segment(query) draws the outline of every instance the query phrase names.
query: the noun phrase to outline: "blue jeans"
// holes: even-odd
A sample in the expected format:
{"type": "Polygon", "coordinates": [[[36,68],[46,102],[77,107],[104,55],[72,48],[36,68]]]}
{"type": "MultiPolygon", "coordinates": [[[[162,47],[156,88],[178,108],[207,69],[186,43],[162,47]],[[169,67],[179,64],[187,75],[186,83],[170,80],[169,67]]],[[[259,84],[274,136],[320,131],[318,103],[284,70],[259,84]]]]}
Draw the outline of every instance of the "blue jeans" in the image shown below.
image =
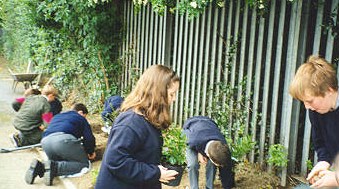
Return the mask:
{"type": "MultiPolygon", "coordinates": [[[[198,181],[199,177],[199,169],[200,167],[198,159],[198,153],[195,151],[189,148],[186,149],[186,154],[188,173],[190,185],[190,189],[198,189],[199,187],[198,181]]],[[[208,162],[206,166],[206,189],[213,189],[213,184],[215,176],[216,170],[214,165],[209,159],[208,162]]]]}
{"type": "Polygon", "coordinates": [[[84,149],[80,139],[78,139],[72,135],[63,133],[59,131],[58,133],[54,133],[47,136],[43,138],[41,142],[43,150],[44,150],[48,158],[53,161],[57,162],[57,176],[70,175],[78,173],[83,169],[81,168],[89,167],[88,157],[84,149]]]}

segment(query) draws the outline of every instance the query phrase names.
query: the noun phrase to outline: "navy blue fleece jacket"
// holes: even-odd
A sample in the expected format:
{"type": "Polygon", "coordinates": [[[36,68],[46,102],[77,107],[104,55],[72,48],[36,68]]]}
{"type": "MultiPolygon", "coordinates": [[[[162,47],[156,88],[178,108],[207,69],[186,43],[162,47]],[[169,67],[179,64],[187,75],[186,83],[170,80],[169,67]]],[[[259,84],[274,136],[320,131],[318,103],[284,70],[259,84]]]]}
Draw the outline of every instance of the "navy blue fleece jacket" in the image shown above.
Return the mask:
{"type": "Polygon", "coordinates": [[[66,111],[68,112],[60,113],[53,117],[51,122],[43,134],[43,138],[53,133],[60,132],[73,135],[77,138],[79,138],[83,137],[83,145],[85,150],[87,154],[91,154],[94,152],[95,148],[95,138],[92,132],[90,125],[86,119],[87,118],[85,118],[75,111],[66,111]]]}
{"type": "Polygon", "coordinates": [[[110,134],[97,180],[95,188],[98,189],[161,189],[161,184],[159,180],[160,176],[160,171],[158,167],[160,164],[161,152],[163,141],[161,135],[161,131],[157,129],[142,116],[137,114],[131,110],[119,114],[115,120],[110,134]]]}
{"type": "Polygon", "coordinates": [[[311,122],[312,128],[312,139],[314,146],[318,156],[318,161],[326,161],[331,164],[339,151],[339,107],[335,110],[324,114],[320,114],[314,111],[309,111],[309,117],[311,122]]]}

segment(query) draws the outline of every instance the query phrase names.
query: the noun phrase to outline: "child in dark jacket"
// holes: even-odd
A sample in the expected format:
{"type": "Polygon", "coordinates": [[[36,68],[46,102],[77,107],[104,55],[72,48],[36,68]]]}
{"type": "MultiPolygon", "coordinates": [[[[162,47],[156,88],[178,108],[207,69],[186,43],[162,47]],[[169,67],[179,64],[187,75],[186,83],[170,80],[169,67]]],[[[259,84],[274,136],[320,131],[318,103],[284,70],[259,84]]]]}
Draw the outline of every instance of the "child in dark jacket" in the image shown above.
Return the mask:
{"type": "Polygon", "coordinates": [[[104,109],[101,114],[101,116],[104,122],[104,127],[101,128],[102,131],[108,133],[109,135],[113,122],[112,113],[119,110],[122,103],[124,99],[121,96],[117,95],[113,95],[115,96],[111,96],[107,99],[106,100],[104,104],[104,109]]]}
{"type": "Polygon", "coordinates": [[[121,107],[121,112],[114,122],[108,141],[95,187],[97,189],[161,189],[161,182],[167,182],[175,178],[178,173],[174,170],[167,169],[160,165],[162,144],[161,131],[169,127],[171,122],[170,117],[170,106],[175,99],[179,86],[179,78],[174,71],[163,65],[153,65],[145,71],[130,94],[126,98],[121,107]]]}
{"type": "Polygon", "coordinates": [[[47,186],[53,185],[53,181],[54,177],[59,176],[72,175],[80,173],[84,173],[88,171],[90,167],[90,163],[89,160],[94,160],[96,156],[95,149],[95,138],[93,134],[89,123],[86,118],[88,111],[85,105],[81,103],[77,103],[72,106],[72,110],[56,115],[52,120],[49,126],[43,134],[43,138],[41,141],[42,147],[46,154],[49,160],[44,163],[35,158],[31,163],[30,167],[27,171],[25,177],[26,184],[32,184],[37,176],[44,178],[44,181],[47,186]]]}
{"type": "Polygon", "coordinates": [[[189,119],[185,122],[183,127],[183,131],[186,135],[187,139],[187,155],[188,172],[190,184],[190,189],[198,189],[199,187],[198,183],[199,173],[199,162],[206,165],[206,188],[213,188],[213,184],[215,176],[216,171],[215,166],[219,168],[220,178],[224,189],[231,189],[234,185],[234,173],[232,172],[232,168],[231,153],[227,144],[225,138],[220,131],[216,123],[211,119],[207,117],[201,116],[197,116],[189,119]]]}

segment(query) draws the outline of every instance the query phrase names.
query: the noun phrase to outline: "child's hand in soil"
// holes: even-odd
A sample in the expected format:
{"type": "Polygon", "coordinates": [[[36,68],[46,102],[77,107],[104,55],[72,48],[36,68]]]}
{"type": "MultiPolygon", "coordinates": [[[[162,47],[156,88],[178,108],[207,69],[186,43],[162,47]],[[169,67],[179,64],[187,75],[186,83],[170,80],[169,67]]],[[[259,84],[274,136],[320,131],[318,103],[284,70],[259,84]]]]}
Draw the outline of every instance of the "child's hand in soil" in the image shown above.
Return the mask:
{"type": "Polygon", "coordinates": [[[160,182],[167,183],[171,180],[175,179],[175,177],[178,173],[177,171],[173,170],[169,170],[161,165],[158,165],[159,168],[161,173],[159,180],[160,182]]]}

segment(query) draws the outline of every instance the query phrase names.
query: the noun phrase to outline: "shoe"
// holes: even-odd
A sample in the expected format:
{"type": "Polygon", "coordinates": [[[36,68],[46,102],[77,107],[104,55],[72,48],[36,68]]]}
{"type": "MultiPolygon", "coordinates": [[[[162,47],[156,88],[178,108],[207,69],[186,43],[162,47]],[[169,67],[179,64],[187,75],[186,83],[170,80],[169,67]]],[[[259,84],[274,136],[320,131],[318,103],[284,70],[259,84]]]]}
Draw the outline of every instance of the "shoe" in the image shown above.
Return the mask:
{"type": "Polygon", "coordinates": [[[52,161],[51,162],[50,160],[46,162],[45,165],[44,181],[45,185],[50,186],[54,185],[53,184],[53,181],[54,177],[58,176],[56,175],[57,171],[57,166],[56,162],[52,161]]]}
{"type": "Polygon", "coordinates": [[[11,135],[10,134],[10,138],[12,142],[15,147],[21,147],[22,145],[19,135],[20,134],[15,133],[11,135]]]}
{"type": "Polygon", "coordinates": [[[106,133],[109,134],[110,134],[111,127],[109,126],[103,126],[105,127],[101,127],[101,130],[106,133]]]}
{"type": "Polygon", "coordinates": [[[35,159],[31,162],[30,167],[26,172],[25,176],[25,180],[27,184],[33,184],[34,181],[38,174],[41,179],[44,175],[45,170],[44,167],[43,163],[37,159],[35,159]]]}

